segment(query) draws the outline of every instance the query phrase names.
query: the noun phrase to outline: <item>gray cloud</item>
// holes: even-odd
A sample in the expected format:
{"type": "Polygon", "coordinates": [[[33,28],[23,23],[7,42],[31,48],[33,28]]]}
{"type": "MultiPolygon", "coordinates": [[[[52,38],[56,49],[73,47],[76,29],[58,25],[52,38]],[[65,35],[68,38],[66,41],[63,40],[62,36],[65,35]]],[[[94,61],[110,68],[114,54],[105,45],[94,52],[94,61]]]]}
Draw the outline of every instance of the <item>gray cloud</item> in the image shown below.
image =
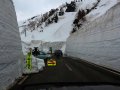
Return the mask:
{"type": "Polygon", "coordinates": [[[29,18],[33,16],[38,15],[42,13],[44,13],[48,11],[53,8],[56,8],[60,5],[66,2],[73,1],[71,0],[13,0],[15,7],[17,15],[18,22],[19,21],[21,21],[29,18]]]}

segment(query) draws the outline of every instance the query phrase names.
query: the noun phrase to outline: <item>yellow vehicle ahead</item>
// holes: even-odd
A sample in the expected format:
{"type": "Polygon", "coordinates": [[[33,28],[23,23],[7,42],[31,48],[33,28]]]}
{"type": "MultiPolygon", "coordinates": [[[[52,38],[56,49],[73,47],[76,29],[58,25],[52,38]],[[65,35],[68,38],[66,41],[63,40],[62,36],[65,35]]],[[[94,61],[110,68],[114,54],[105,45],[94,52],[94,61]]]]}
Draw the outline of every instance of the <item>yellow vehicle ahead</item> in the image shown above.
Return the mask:
{"type": "Polygon", "coordinates": [[[47,66],[56,66],[56,60],[55,59],[51,59],[47,61],[47,66]]]}

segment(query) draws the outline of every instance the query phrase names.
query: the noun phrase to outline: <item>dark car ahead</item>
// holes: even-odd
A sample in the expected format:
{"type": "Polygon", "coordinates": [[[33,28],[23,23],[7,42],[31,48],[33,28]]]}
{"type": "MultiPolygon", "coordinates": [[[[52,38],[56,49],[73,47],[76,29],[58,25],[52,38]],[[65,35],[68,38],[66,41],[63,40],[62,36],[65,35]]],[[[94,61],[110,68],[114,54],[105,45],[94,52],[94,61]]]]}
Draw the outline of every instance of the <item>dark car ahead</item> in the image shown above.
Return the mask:
{"type": "Polygon", "coordinates": [[[61,50],[55,50],[54,52],[54,56],[57,58],[59,58],[63,56],[63,54],[61,50]]]}
{"type": "Polygon", "coordinates": [[[51,57],[51,55],[46,53],[42,51],[39,51],[39,53],[36,57],[40,59],[44,59],[44,60],[52,58],[51,57]]]}

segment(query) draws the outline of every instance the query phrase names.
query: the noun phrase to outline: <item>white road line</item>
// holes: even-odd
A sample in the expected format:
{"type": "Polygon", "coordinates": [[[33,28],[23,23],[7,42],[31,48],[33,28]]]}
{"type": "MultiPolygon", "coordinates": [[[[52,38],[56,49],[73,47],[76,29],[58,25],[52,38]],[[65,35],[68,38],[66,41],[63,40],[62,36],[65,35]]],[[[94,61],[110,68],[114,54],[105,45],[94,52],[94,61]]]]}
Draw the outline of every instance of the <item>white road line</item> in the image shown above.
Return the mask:
{"type": "Polygon", "coordinates": [[[72,71],[72,68],[67,64],[64,65],[68,68],[68,70],[72,71]]]}
{"type": "Polygon", "coordinates": [[[120,76],[120,73],[118,73],[114,71],[110,70],[110,68],[106,66],[101,66],[91,62],[86,61],[82,61],[88,64],[92,65],[98,68],[100,68],[107,71],[117,75],[120,76]],[[108,68],[108,69],[107,70],[107,68],[108,68]]]}
{"type": "Polygon", "coordinates": [[[25,76],[18,84],[19,85],[21,85],[28,77],[29,76],[25,76]]]}
{"type": "Polygon", "coordinates": [[[81,62],[86,63],[92,65],[96,67],[107,71],[117,75],[120,76],[120,73],[110,70],[110,68],[106,66],[98,65],[94,63],[93,63],[85,60],[81,62]],[[107,68],[108,68],[108,69],[107,70],[107,68]]]}
{"type": "Polygon", "coordinates": [[[120,74],[114,71],[108,69],[100,66],[100,68],[101,68],[107,71],[120,76],[120,74]]]}

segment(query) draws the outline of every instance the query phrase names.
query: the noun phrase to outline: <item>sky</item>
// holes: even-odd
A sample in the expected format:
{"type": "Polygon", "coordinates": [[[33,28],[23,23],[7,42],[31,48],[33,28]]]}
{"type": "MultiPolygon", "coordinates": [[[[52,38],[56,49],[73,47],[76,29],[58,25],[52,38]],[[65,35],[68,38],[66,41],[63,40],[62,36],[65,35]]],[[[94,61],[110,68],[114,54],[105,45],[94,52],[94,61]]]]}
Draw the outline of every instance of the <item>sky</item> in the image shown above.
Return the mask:
{"type": "Polygon", "coordinates": [[[65,3],[65,2],[69,2],[73,0],[13,0],[17,16],[17,18],[18,22],[23,21],[31,17],[42,14],[54,8],[56,8],[65,3]]]}

